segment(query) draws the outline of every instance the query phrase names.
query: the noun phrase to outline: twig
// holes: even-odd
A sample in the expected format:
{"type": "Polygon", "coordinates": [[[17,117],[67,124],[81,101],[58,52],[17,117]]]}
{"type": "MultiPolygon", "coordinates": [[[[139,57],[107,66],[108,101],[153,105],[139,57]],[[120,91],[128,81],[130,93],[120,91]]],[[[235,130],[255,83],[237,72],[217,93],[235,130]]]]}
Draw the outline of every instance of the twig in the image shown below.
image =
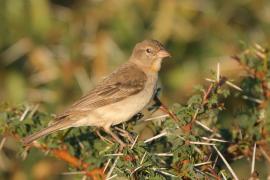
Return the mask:
{"type": "Polygon", "coordinates": [[[187,132],[190,132],[194,123],[194,121],[195,123],[197,118],[200,108],[201,110],[201,106],[204,106],[206,104],[209,97],[211,93],[214,86],[213,87],[213,83],[211,83],[207,89],[208,90],[204,91],[203,99],[200,106],[197,108],[193,116],[192,115],[192,120],[188,123],[189,124],[185,126],[190,129],[187,130],[189,131],[187,132]]]}
{"type": "MultiPolygon", "coordinates": [[[[269,96],[269,87],[267,85],[268,83],[266,81],[266,73],[268,69],[267,68],[267,59],[266,61],[267,54],[267,50],[261,51],[260,47],[259,50],[256,46],[257,49],[255,51],[255,55],[265,62],[264,65],[264,71],[259,71],[250,67],[246,64],[244,64],[239,56],[232,56],[232,58],[238,62],[247,72],[247,73],[253,77],[254,77],[260,80],[261,81],[261,85],[263,90],[263,93],[265,100],[268,100],[269,96]]],[[[258,102],[256,103],[260,103],[259,104],[263,103],[264,101],[260,102],[262,103],[258,102]]],[[[248,100],[252,100],[252,97],[251,99],[248,100]]],[[[249,50],[248,52],[250,52],[249,50]]],[[[255,102],[257,101],[253,101],[255,102]]]]}
{"type": "Polygon", "coordinates": [[[162,111],[169,115],[173,120],[178,121],[179,121],[179,120],[176,115],[169,110],[165,105],[161,104],[160,109],[162,111]]]}
{"type": "Polygon", "coordinates": [[[205,104],[207,99],[208,99],[213,87],[213,84],[210,84],[208,88],[203,97],[203,101],[202,104],[204,105],[205,104]]]}
{"type": "Polygon", "coordinates": [[[159,98],[155,95],[153,99],[154,100],[156,105],[159,106],[159,109],[164,112],[172,118],[173,120],[178,121],[179,121],[179,120],[176,115],[172,112],[161,102],[159,98]]]}
{"type": "Polygon", "coordinates": [[[219,151],[215,145],[213,145],[213,147],[217,153],[223,161],[224,163],[227,167],[230,172],[235,180],[238,180],[238,177],[237,176],[229,164],[220,151],[219,151]]]}
{"type": "Polygon", "coordinates": [[[259,147],[259,148],[262,154],[269,163],[270,163],[270,157],[264,149],[260,146],[259,147]]]}
{"type": "MultiPolygon", "coordinates": [[[[91,165],[80,160],[74,156],[70,154],[67,150],[64,149],[50,148],[43,144],[40,144],[36,142],[35,142],[30,145],[31,146],[25,147],[27,148],[34,147],[43,151],[48,152],[49,152],[54,156],[66,162],[72,166],[76,168],[82,169],[85,170],[85,175],[92,178],[94,180],[100,179],[100,178],[104,179],[104,175],[103,170],[102,168],[96,168],[90,171],[87,171],[87,168],[91,165]]],[[[14,137],[18,140],[20,140],[15,134],[14,137]]]]}
{"type": "Polygon", "coordinates": [[[85,169],[90,165],[88,164],[83,162],[70,154],[66,151],[61,149],[50,149],[50,152],[54,154],[54,155],[60,159],[61,159],[67,162],[75,167],[79,168],[82,167],[85,169]]]}
{"type": "Polygon", "coordinates": [[[214,179],[219,180],[220,180],[220,178],[215,171],[215,170],[210,167],[209,167],[206,169],[210,172],[206,172],[207,175],[214,178],[214,179]]]}

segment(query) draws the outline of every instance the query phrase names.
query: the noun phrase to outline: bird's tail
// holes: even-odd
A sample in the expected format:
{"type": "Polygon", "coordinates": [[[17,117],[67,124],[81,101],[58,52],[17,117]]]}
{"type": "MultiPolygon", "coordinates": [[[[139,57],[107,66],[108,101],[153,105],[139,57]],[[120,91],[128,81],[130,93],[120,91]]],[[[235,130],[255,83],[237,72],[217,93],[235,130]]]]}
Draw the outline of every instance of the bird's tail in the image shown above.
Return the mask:
{"type": "Polygon", "coordinates": [[[24,138],[23,139],[23,143],[24,145],[28,145],[32,143],[34,141],[42,137],[52,133],[61,129],[64,129],[66,125],[65,123],[57,122],[53,124],[48,127],[37,132],[24,138]]]}

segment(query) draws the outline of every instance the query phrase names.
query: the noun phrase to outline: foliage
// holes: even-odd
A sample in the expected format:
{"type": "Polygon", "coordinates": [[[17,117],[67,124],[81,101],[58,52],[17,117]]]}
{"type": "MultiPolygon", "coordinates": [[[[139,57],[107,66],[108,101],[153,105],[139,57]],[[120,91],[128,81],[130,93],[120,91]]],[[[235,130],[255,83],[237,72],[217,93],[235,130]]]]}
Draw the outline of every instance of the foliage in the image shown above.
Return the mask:
{"type": "MultiPolygon", "coordinates": [[[[115,176],[137,179],[192,179],[209,178],[220,179],[225,177],[230,178],[236,178],[234,171],[230,170],[231,166],[226,164],[226,160],[230,164],[240,158],[259,159],[266,158],[269,162],[269,118],[268,120],[269,110],[268,100],[270,95],[269,86],[270,81],[269,62],[269,51],[258,45],[245,50],[241,55],[231,57],[245,69],[246,73],[237,86],[228,79],[220,74],[220,67],[207,79],[209,83],[207,87],[198,86],[185,105],[177,104],[168,109],[161,103],[160,109],[164,111],[168,116],[162,119],[155,118],[146,126],[154,132],[154,136],[143,140],[138,138],[139,133],[134,130],[134,125],[142,122],[136,118],[113,129],[130,145],[121,150],[116,143],[111,143],[101,139],[96,133],[96,129],[85,127],[62,131],[48,136],[33,144],[32,147],[46,152],[65,161],[69,164],[69,171],[84,171],[84,175],[96,179],[115,176]],[[230,124],[225,124],[221,121],[224,114],[232,120],[230,124]],[[233,106],[231,101],[237,101],[233,106]]],[[[18,140],[46,126],[53,116],[26,105],[15,107],[3,104],[1,108],[1,132],[6,137],[11,136],[18,140]]],[[[254,178],[261,175],[252,167],[250,177],[254,178]]],[[[111,138],[102,132],[100,134],[109,140],[111,138]]],[[[21,151],[25,153],[25,149],[21,147],[21,151]]],[[[253,159],[250,163],[256,163],[253,159]]],[[[30,151],[28,156],[32,156],[30,151]]]]}

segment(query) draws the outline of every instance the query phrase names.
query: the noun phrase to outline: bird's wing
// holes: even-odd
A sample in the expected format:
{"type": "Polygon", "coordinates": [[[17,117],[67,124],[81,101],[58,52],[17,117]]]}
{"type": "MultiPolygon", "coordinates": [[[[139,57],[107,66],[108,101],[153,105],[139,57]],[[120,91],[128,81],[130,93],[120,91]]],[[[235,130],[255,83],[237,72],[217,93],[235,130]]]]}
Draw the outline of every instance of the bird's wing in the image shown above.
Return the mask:
{"type": "Polygon", "coordinates": [[[131,63],[126,63],[112,73],[100,83],[93,89],[84,96],[82,97],[61,114],[58,115],[56,119],[61,119],[65,118],[69,116],[74,116],[87,113],[88,112],[103,106],[115,103],[138,93],[144,89],[147,78],[145,73],[141,70],[135,64],[131,63]]]}

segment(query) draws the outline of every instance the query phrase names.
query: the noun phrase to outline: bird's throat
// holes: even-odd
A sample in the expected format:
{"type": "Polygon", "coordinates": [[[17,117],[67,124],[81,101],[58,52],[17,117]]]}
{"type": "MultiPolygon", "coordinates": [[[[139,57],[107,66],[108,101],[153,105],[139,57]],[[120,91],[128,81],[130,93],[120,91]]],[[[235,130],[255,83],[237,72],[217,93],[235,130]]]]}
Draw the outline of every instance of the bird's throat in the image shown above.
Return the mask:
{"type": "Polygon", "coordinates": [[[148,64],[146,65],[138,61],[132,62],[141,68],[145,73],[157,73],[159,71],[161,67],[162,59],[156,59],[158,60],[154,60],[151,64],[148,64]]]}
{"type": "Polygon", "coordinates": [[[160,59],[153,61],[153,62],[150,67],[150,70],[153,72],[158,72],[159,71],[161,67],[162,59],[160,59]]]}

